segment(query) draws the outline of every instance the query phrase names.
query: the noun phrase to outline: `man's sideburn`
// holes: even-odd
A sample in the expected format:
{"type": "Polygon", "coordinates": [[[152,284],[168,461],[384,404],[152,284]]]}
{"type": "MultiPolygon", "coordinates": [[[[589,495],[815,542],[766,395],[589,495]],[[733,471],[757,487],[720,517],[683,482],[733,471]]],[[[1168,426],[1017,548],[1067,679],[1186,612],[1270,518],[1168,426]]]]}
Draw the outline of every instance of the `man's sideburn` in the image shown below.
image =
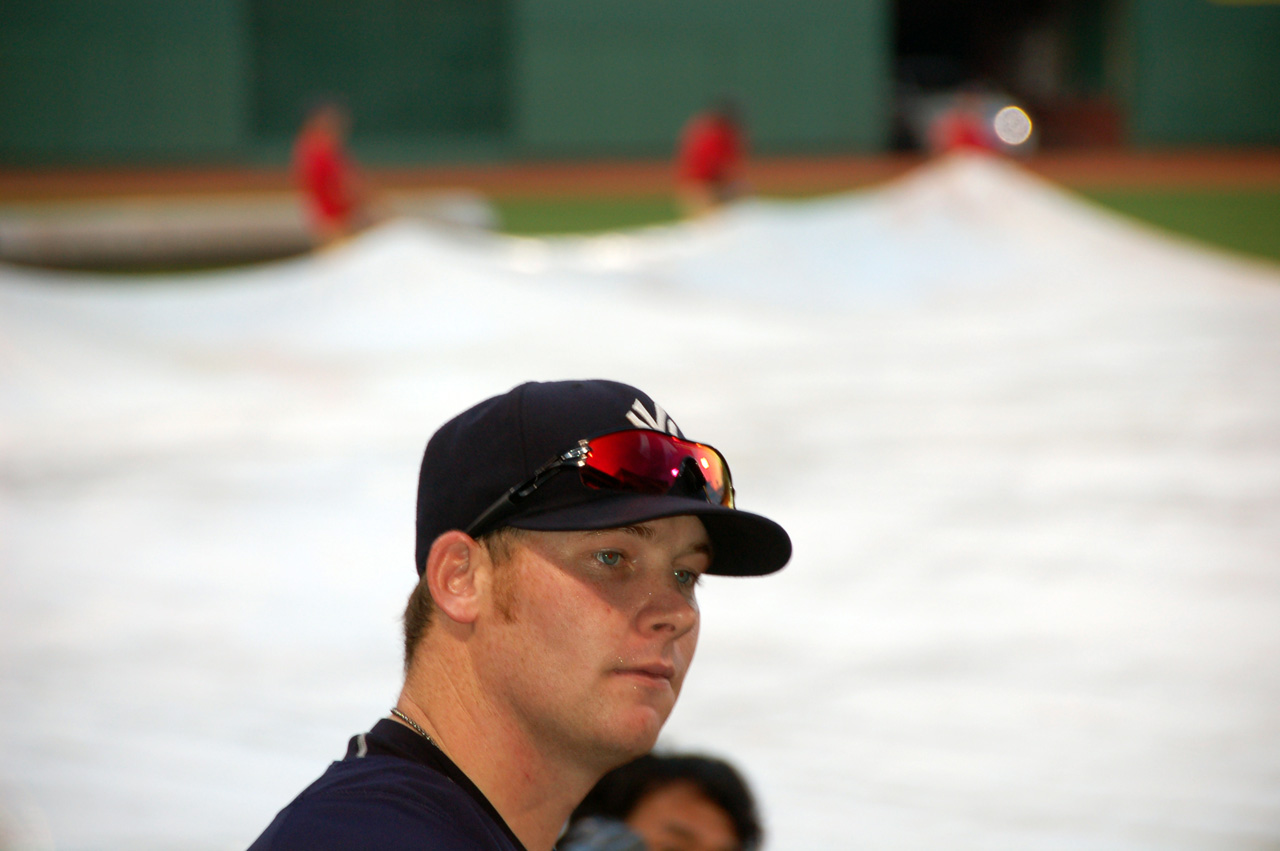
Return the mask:
{"type": "Polygon", "coordinates": [[[516,569],[514,564],[517,548],[521,546],[521,539],[527,534],[522,530],[506,527],[486,536],[483,542],[488,553],[492,571],[492,585],[495,610],[504,623],[513,624],[518,622],[515,606],[517,591],[516,569]]]}

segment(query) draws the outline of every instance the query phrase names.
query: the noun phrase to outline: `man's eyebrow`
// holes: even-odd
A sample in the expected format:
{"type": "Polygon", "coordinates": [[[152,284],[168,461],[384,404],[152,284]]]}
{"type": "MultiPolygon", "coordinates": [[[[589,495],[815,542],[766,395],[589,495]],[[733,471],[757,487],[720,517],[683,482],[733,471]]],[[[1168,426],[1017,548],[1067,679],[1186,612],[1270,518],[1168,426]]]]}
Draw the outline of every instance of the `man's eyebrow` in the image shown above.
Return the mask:
{"type": "MultiPolygon", "coordinates": [[[[661,826],[667,834],[675,838],[687,841],[692,841],[697,838],[696,834],[690,829],[682,823],[674,821],[663,822],[661,826]]],[[[741,847],[736,844],[734,845],[725,847],[733,849],[741,847]]]]}
{"type": "Polygon", "coordinates": [[[669,821],[662,824],[662,828],[668,833],[682,839],[695,839],[695,833],[680,822],[669,821]]]}
{"type": "Polygon", "coordinates": [[[592,533],[597,536],[613,532],[622,532],[635,535],[646,540],[651,539],[656,535],[655,530],[650,526],[638,524],[595,530],[592,533]]]}
{"type": "Polygon", "coordinates": [[[662,829],[672,836],[681,839],[697,839],[699,835],[693,832],[683,824],[679,822],[662,822],[662,829]]]}
{"type": "MultiPolygon", "coordinates": [[[[633,535],[645,540],[651,540],[656,536],[656,532],[651,526],[642,524],[629,525],[598,530],[592,530],[590,534],[594,536],[599,536],[613,532],[621,532],[633,535]]],[[[709,540],[690,546],[690,553],[703,554],[713,558],[714,552],[712,545],[709,540]]]]}
{"type": "Polygon", "coordinates": [[[709,541],[707,541],[694,545],[690,550],[695,553],[707,555],[709,557],[713,556],[714,552],[712,545],[709,541]]]}

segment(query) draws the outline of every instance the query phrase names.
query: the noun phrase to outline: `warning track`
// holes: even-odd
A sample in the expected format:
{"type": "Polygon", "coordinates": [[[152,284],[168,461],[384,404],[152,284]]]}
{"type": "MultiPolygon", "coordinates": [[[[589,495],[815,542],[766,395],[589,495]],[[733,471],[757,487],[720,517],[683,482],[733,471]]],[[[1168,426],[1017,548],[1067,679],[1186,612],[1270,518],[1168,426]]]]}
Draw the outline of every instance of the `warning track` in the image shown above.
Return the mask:
{"type": "MultiPolygon", "coordinates": [[[[375,183],[387,189],[420,190],[468,188],[496,197],[664,195],[672,191],[671,165],[661,160],[596,160],[368,169],[375,183]]],[[[1105,151],[1053,152],[1039,154],[1024,163],[1030,170],[1057,183],[1074,188],[1280,188],[1280,148],[1239,151],[1133,152],[1105,151]]],[[[0,203],[126,196],[246,194],[291,191],[291,178],[285,169],[172,168],[158,169],[115,168],[23,169],[0,169],[0,203]]],[[[750,165],[749,179],[757,191],[767,194],[801,194],[833,192],[874,184],[906,173],[924,162],[917,154],[870,157],[842,156],[755,159],[750,165]]]]}

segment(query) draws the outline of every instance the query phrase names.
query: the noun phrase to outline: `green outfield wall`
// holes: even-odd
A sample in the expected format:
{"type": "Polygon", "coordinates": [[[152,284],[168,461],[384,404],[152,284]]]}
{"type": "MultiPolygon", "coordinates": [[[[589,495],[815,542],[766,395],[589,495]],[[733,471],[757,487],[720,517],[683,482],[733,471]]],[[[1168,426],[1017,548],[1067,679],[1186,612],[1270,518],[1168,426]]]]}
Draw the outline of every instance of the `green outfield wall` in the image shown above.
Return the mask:
{"type": "MultiPolygon", "coordinates": [[[[887,0],[271,0],[0,0],[0,164],[279,164],[307,103],[324,94],[341,96],[356,117],[356,153],[371,162],[402,163],[479,159],[668,155],[685,120],[715,95],[732,94],[746,110],[755,151],[763,153],[876,152],[887,147],[892,107],[893,3],[887,0]]],[[[1122,55],[1093,58],[1081,74],[1095,76],[1105,67],[1109,90],[1119,91],[1130,139],[1138,146],[1280,144],[1280,4],[1187,0],[1115,0],[1122,55]]]]}
{"type": "Polygon", "coordinates": [[[244,3],[215,0],[0,0],[0,159],[10,162],[157,161],[199,161],[242,157],[249,130],[246,106],[250,76],[245,40],[244,3]]]}
{"type": "Polygon", "coordinates": [[[890,107],[890,37],[887,5],[879,0],[700,0],[522,0],[517,11],[515,138],[521,150],[547,155],[668,154],[684,121],[716,95],[730,94],[744,107],[755,149],[770,152],[880,150],[887,142],[890,107]]]}
{"type": "Polygon", "coordinates": [[[1130,0],[1129,15],[1131,54],[1127,101],[1129,137],[1137,146],[1212,145],[1280,145],[1280,2],[1211,2],[1207,0],[1130,0]]]}

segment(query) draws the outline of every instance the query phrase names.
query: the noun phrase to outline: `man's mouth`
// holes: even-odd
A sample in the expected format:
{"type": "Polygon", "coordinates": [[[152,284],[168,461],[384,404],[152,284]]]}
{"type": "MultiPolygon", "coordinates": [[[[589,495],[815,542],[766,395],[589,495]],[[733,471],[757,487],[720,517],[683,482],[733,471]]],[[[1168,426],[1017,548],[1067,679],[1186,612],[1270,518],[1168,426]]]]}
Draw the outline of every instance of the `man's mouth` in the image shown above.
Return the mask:
{"type": "Polygon", "coordinates": [[[675,675],[675,667],[667,663],[652,663],[646,664],[632,665],[615,669],[615,673],[636,678],[642,680],[646,680],[656,685],[670,683],[675,675]]]}

